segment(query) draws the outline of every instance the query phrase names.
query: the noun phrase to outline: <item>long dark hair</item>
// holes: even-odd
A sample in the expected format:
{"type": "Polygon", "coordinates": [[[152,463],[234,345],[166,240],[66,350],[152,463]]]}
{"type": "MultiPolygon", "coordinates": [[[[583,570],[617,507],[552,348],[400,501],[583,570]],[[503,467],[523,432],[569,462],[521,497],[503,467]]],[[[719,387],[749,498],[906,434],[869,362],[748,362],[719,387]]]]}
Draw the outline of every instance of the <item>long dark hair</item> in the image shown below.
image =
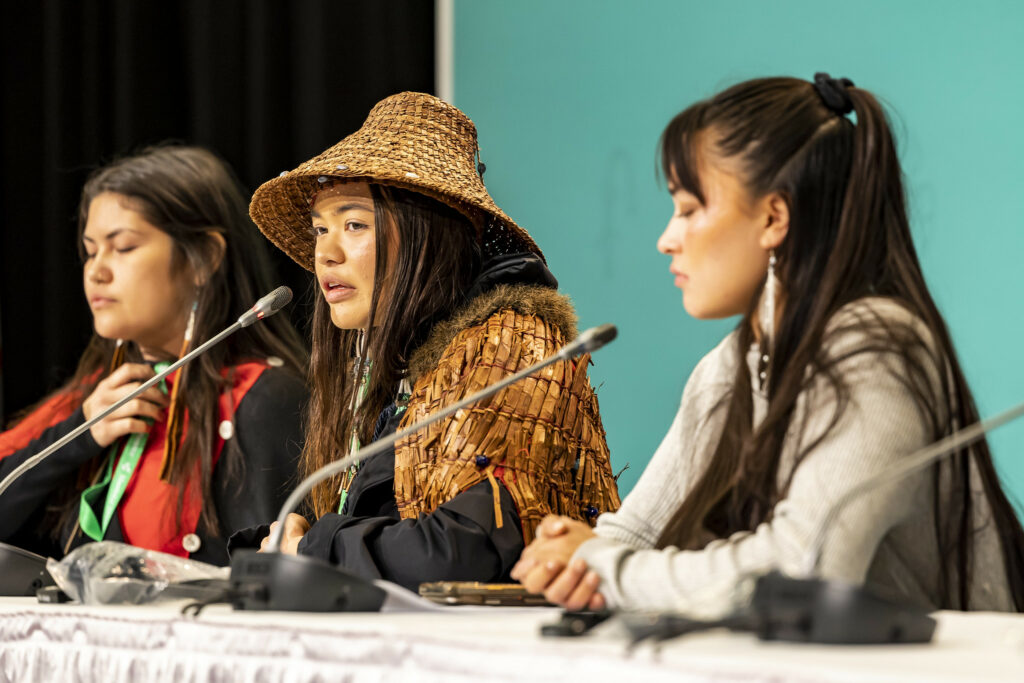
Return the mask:
{"type": "MultiPolygon", "coordinates": [[[[699,547],[703,531],[721,538],[770,520],[774,506],[784,497],[790,481],[779,484],[779,466],[783,445],[792,426],[798,399],[813,383],[824,384],[834,396],[835,411],[825,432],[814,436],[796,457],[796,464],[834,428],[849,401],[849,388],[837,366],[859,353],[876,353],[892,360],[893,374],[910,392],[933,441],[980,419],[946,326],[926,286],[909,228],[901,170],[893,137],[883,108],[868,90],[847,87],[855,122],[827,107],[812,83],[794,78],[764,78],[741,83],[684,110],[669,123],[659,143],[664,176],[705,203],[697,167],[702,152],[740,162],[741,175],[752,199],[776,191],[786,199],[790,213],[789,232],[775,255],[785,302],[771,346],[767,386],[768,410],[761,424],[753,427],[751,378],[744,358],[754,339],[752,317],[762,293],[758,290],[738,326],[736,340],[739,364],[731,390],[716,409],[726,411],[722,435],[706,468],[661,535],[658,546],[699,547]],[[911,322],[900,324],[868,312],[839,325],[833,316],[847,304],[866,297],[887,297],[908,310],[927,331],[925,335],[911,322]],[[830,340],[855,330],[867,341],[845,354],[830,353],[830,340]]],[[[982,440],[934,467],[933,488],[936,539],[944,565],[938,568],[945,607],[967,609],[972,556],[972,479],[976,473],[990,504],[1002,544],[1005,569],[1017,610],[1024,610],[1024,532],[999,483],[987,443],[982,440]]]]}
{"type": "MultiPolygon", "coordinates": [[[[307,435],[301,461],[305,476],[348,453],[351,430],[355,427],[363,444],[371,440],[378,415],[394,400],[398,384],[407,371],[410,354],[425,340],[434,324],[450,316],[464,300],[467,289],[480,270],[482,258],[476,232],[468,218],[445,204],[415,192],[372,183],[370,187],[374,200],[376,247],[375,277],[369,319],[377,322],[365,332],[364,349],[357,349],[359,333],[355,330],[341,330],[333,325],[328,306],[318,290],[315,297],[309,382],[311,389],[307,435]],[[358,351],[372,360],[368,390],[359,410],[354,415],[351,408],[355,386],[353,360],[358,351]],[[388,254],[395,253],[394,263],[389,263],[388,254]]],[[[316,517],[338,509],[340,476],[318,484],[311,493],[312,510],[316,517]]]]}
{"type": "MultiPolygon", "coordinates": [[[[173,239],[172,270],[179,273],[184,267],[205,275],[205,282],[198,288],[194,344],[201,343],[232,323],[252,303],[276,285],[264,241],[248,218],[246,195],[228,165],[204,148],[167,145],[149,148],[93,171],[84,186],[79,204],[78,233],[80,250],[91,201],[103,192],[123,196],[125,205],[173,239]],[[227,247],[222,250],[212,233],[221,234],[227,247]]],[[[178,509],[180,513],[187,484],[198,463],[202,500],[200,528],[215,535],[220,531],[211,488],[219,396],[229,385],[221,370],[239,363],[274,356],[284,361],[284,367],[302,376],[308,357],[299,336],[285,315],[280,314],[241,330],[184,367],[178,376],[178,425],[187,411],[189,423],[168,476],[179,491],[178,509]]],[[[67,392],[82,400],[109,372],[116,342],[94,334],[80,360],[75,375],[57,392],[67,392]]],[[[58,521],[49,527],[57,538],[78,513],[78,493],[94,479],[104,463],[98,459],[82,466],[76,484],[57,493],[54,509],[58,521]]],[[[217,465],[236,475],[242,466],[231,439],[217,465]]],[[[124,360],[142,362],[142,353],[131,341],[125,343],[124,360]]]]}

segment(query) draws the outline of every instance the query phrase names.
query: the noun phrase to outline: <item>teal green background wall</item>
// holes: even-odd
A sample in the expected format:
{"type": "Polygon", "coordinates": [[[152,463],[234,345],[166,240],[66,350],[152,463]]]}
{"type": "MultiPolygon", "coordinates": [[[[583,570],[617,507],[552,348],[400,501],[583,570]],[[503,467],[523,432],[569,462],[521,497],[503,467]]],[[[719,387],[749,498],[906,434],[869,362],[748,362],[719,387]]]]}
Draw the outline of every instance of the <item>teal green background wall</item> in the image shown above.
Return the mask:
{"type": "MultiPolygon", "coordinates": [[[[733,326],[731,321],[698,321],[687,316],[655,241],[670,215],[670,200],[655,178],[655,142],[670,117],[692,102],[740,80],[769,74],[811,77],[816,70],[848,77],[879,95],[892,109],[907,178],[913,230],[928,281],[947,321],[984,415],[1024,400],[1024,40],[1024,2],[864,0],[855,3],[818,0],[689,2],[677,0],[455,0],[454,100],[478,125],[487,184],[499,204],[535,236],[563,287],[576,301],[583,328],[608,321],[618,324],[621,339],[596,355],[593,372],[616,469],[630,465],[619,481],[624,493],[631,488],[672,420],[685,380],[698,360],[733,326]]],[[[1001,474],[1018,501],[1024,500],[1024,424],[995,433],[992,440],[1001,474]]]]}

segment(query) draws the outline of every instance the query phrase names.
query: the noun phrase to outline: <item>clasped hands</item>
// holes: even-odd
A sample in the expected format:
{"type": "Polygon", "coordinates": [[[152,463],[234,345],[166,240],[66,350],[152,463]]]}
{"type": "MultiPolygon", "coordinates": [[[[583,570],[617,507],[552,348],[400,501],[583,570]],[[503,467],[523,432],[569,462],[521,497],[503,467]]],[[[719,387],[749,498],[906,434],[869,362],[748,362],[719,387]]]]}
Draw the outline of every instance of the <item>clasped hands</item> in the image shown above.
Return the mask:
{"type": "Polygon", "coordinates": [[[563,516],[547,515],[536,530],[536,537],[524,550],[520,559],[511,571],[511,577],[520,582],[530,593],[542,593],[548,601],[573,610],[588,608],[593,610],[602,609],[605,605],[605,599],[599,591],[600,577],[589,569],[582,559],[570,560],[581,544],[595,536],[594,531],[586,524],[563,516]]]}

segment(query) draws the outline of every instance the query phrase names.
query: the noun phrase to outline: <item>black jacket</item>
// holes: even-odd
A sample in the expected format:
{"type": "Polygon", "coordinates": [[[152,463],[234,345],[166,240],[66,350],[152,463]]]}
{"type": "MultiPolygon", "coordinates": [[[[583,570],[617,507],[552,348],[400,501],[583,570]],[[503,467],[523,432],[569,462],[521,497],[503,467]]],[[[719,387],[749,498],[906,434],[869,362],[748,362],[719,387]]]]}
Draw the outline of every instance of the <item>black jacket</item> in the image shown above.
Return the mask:
{"type": "MultiPolygon", "coordinates": [[[[214,468],[212,487],[219,524],[226,534],[212,538],[197,530],[202,545],[189,557],[212,564],[225,565],[228,561],[225,538],[233,532],[274,516],[294,485],[297,460],[301,450],[303,437],[301,415],[308,392],[299,378],[281,369],[271,367],[264,370],[239,403],[235,415],[234,448],[240,449],[239,479],[226,476],[227,467],[214,468]]],[[[98,446],[88,431],[21,476],[0,498],[0,540],[45,556],[61,558],[70,537],[77,528],[72,521],[56,540],[39,523],[54,492],[75,479],[82,464],[105,453],[108,449],[98,446]]],[[[0,460],[0,480],[22,463],[83,423],[84,417],[80,407],[74,414],[44,432],[26,447],[0,460]]],[[[108,526],[104,540],[124,541],[116,514],[108,526]]],[[[78,530],[69,548],[74,548],[91,540],[78,530]]]]}
{"type": "MultiPolygon", "coordinates": [[[[492,489],[486,482],[463,492],[431,513],[414,519],[400,520],[394,496],[394,449],[364,463],[353,481],[342,514],[325,514],[311,528],[299,545],[299,553],[318,557],[369,578],[382,578],[415,590],[421,582],[447,580],[500,581],[508,579],[508,573],[524,548],[519,518],[509,494],[501,488],[502,529],[496,528],[492,489]]],[[[401,419],[401,414],[390,418],[378,437],[394,433],[401,419]]]]}

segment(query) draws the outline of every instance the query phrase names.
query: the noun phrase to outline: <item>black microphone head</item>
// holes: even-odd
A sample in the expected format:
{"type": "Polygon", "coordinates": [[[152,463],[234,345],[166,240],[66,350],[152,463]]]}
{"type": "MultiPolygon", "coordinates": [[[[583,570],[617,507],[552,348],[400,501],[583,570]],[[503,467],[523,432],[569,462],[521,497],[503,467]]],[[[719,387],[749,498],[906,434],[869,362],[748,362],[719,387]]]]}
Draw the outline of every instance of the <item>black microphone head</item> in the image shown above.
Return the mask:
{"type": "Polygon", "coordinates": [[[286,286],[280,286],[267,295],[260,299],[257,303],[257,307],[264,311],[263,318],[272,315],[280,310],[292,300],[293,296],[292,290],[286,286]]]}
{"type": "Polygon", "coordinates": [[[275,314],[291,301],[293,294],[291,289],[286,286],[281,286],[258,300],[252,308],[241,316],[238,320],[242,327],[246,327],[260,320],[275,314]]]}
{"type": "Polygon", "coordinates": [[[599,349],[617,337],[617,327],[609,323],[594,327],[583,332],[576,341],[579,347],[577,353],[589,353],[599,349]]]}

